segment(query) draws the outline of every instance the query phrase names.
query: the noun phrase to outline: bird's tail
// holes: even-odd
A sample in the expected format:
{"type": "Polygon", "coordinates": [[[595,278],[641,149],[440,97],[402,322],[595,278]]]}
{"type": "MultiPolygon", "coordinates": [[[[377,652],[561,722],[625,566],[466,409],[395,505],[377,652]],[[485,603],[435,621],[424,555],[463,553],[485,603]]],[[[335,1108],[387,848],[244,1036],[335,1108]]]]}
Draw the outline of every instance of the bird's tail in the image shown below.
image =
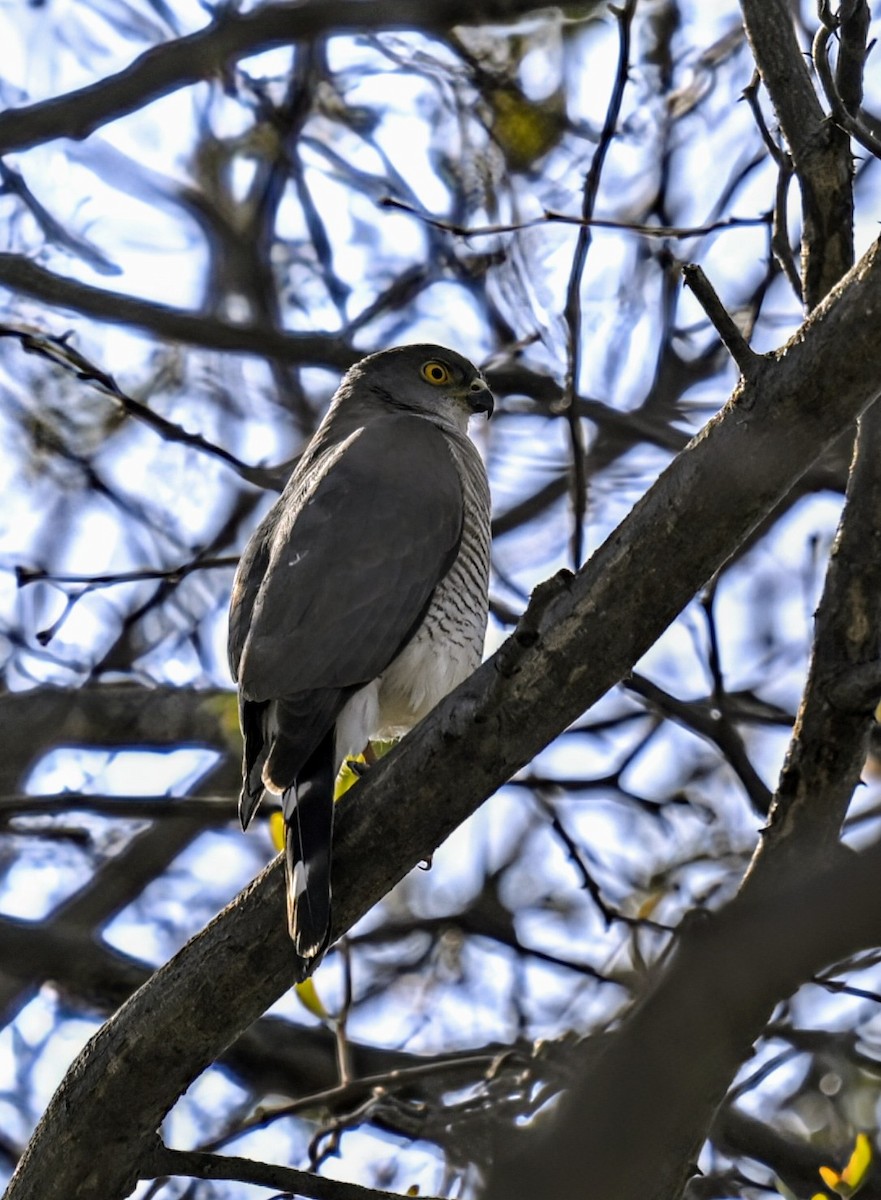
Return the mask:
{"type": "Polygon", "coordinates": [[[323,740],[300,771],[296,785],[284,794],[283,809],[285,824],[285,853],[289,931],[297,954],[308,964],[319,958],[326,949],[330,934],[331,908],[330,864],[334,805],[334,738],[332,730],[323,740]]]}

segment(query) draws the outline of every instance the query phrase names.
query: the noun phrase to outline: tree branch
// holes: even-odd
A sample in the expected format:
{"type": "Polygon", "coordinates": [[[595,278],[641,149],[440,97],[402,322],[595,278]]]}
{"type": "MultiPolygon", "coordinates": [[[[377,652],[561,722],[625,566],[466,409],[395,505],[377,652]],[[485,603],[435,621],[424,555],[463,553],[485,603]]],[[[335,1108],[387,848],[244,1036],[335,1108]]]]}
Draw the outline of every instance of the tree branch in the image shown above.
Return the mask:
{"type": "Polygon", "coordinates": [[[315,1200],[401,1200],[397,1194],[326,1177],[308,1171],[256,1161],[248,1158],[172,1149],[158,1143],[142,1166],[142,1179],[168,1176],[182,1176],[210,1180],[229,1180],[271,1188],[315,1200]]]}
{"type": "Polygon", "coordinates": [[[877,467],[881,444],[881,407],[874,405],[861,419],[845,505],[828,567],[823,595],[816,616],[816,632],[808,679],[765,834],[753,864],[750,880],[779,871],[783,863],[790,861],[806,874],[828,859],[836,846],[847,808],[865,762],[878,694],[865,689],[865,675],[876,673],[881,651],[881,556],[873,550],[881,523],[881,479],[877,467]],[[847,688],[854,675],[864,686],[847,688]]]}
{"type": "Polygon", "coordinates": [[[654,971],[647,993],[607,1043],[565,1102],[559,1117],[544,1134],[523,1137],[525,1147],[493,1174],[485,1200],[522,1200],[542,1193],[560,1200],[582,1200],[587,1180],[591,1195],[618,1200],[670,1200],[679,1196],[694,1168],[705,1133],[733,1075],[778,1003],[821,965],[881,941],[881,843],[864,854],[763,896],[742,894],[717,914],[696,917],[677,941],[675,952],[654,971]]]}
{"type": "Polygon", "coordinates": [[[802,279],[806,308],[813,308],[839,279],[853,262],[853,228],[852,161],[848,136],[825,115],[815,91],[796,37],[791,11],[784,0],[741,0],[744,23],[753,53],[788,144],[802,196],[803,220],[802,247],[802,279]]]}
{"type": "Polygon", "coordinates": [[[702,268],[698,264],[687,263],[681,268],[684,281],[694,294],[741,373],[746,379],[760,368],[761,357],[752,350],[741,331],[725,308],[702,268]]]}
{"type": "Polygon", "coordinates": [[[228,352],[246,353],[296,364],[320,364],[347,370],[360,356],[358,352],[348,348],[340,336],[317,333],[283,333],[255,325],[239,325],[199,315],[167,305],[134,298],[126,294],[85,284],[51,272],[19,255],[0,252],[0,285],[16,293],[111,324],[142,329],[171,340],[228,352]]]}

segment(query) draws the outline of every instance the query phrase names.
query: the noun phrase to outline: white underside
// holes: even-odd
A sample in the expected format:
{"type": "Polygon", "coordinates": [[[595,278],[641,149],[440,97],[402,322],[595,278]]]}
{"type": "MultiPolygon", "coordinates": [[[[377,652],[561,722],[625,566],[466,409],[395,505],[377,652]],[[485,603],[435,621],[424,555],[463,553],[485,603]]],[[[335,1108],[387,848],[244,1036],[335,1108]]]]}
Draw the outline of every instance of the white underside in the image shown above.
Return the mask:
{"type": "MultiPolygon", "coordinates": [[[[369,740],[391,740],[402,736],[419,721],[474,670],[480,661],[482,645],[474,645],[478,638],[442,641],[424,626],[380,677],[363,687],[349,699],[337,720],[335,745],[338,765],[346,758],[361,753],[369,740]]],[[[482,644],[482,630],[476,631],[482,644]]]]}

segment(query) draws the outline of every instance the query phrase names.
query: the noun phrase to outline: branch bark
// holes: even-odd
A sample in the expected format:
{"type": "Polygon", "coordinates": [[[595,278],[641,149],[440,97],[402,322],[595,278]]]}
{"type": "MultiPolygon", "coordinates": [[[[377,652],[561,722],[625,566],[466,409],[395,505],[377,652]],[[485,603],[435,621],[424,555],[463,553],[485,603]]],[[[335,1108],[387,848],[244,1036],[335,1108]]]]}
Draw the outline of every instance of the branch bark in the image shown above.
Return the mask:
{"type": "Polygon", "coordinates": [[[788,144],[801,191],[803,219],[801,268],[805,306],[810,311],[853,263],[853,162],[848,135],[823,112],[796,38],[791,12],[785,0],[741,0],[743,19],[752,51],[788,144]]]}
{"type": "Polygon", "coordinates": [[[291,364],[321,364],[345,370],[360,357],[358,352],[349,348],[339,336],[317,333],[286,333],[256,325],[240,325],[83,283],[52,272],[17,254],[0,253],[0,284],[13,292],[111,324],[146,330],[167,339],[227,352],[252,354],[291,364]]]}
{"type": "MultiPolygon", "coordinates": [[[[343,933],[507,779],[622,677],[831,442],[877,397],[881,383],[881,346],[876,333],[881,306],[881,248],[876,244],[809,317],[795,336],[736,389],[720,414],[691,442],[578,574],[556,578],[538,589],[522,621],[504,646],[341,800],[334,861],[335,937],[343,933]]],[[[40,1123],[7,1193],[7,1200],[65,1200],[71,1190],[112,1200],[130,1191],[160,1120],[193,1078],[292,982],[295,966],[284,923],[282,872],[277,862],[145,985],[95,1036],[71,1068],[40,1123]]],[[[708,1026],[721,1038],[704,1071],[683,1075],[682,1091],[700,1087],[701,1096],[688,1102],[679,1093],[650,1114],[666,1141],[619,1124],[628,1141],[622,1159],[640,1160],[646,1177],[661,1173],[669,1146],[697,1145],[752,1033],[759,1034],[778,977],[738,1023],[736,1039],[723,1033],[744,997],[736,988],[729,997],[712,990],[707,1006],[688,1004],[689,1021],[680,1027],[679,1062],[686,1065],[706,1050],[708,1026]]],[[[605,1144],[594,1132],[609,1127],[596,1105],[584,1110],[596,1119],[577,1145],[580,1181],[596,1178],[617,1180],[622,1167],[621,1142],[605,1144]]],[[[652,1026],[649,1006],[629,1028],[645,1048],[666,1035],[652,1026]]],[[[823,945],[825,954],[853,944],[845,923],[839,922],[823,945]]],[[[707,944],[691,939],[677,957],[699,969],[707,944]]],[[[597,1196],[662,1195],[662,1191],[627,1192],[592,1188],[597,1196]]],[[[749,926],[734,923],[736,936],[747,954],[749,926]]],[[[568,1192],[543,1177],[542,1190],[561,1198],[568,1192]]],[[[865,908],[853,928],[862,930],[868,917],[865,908]]]]}
{"type": "MultiPolygon", "coordinates": [[[[835,850],[845,813],[865,760],[876,701],[869,694],[853,705],[841,704],[841,682],[881,658],[881,556],[870,551],[881,527],[881,483],[876,466],[881,443],[881,412],[876,405],[860,418],[844,507],[816,617],[816,632],[807,683],[771,814],[771,819],[747,881],[751,888],[791,865],[805,874],[822,865],[835,850]]],[[[852,164],[848,134],[823,115],[797,46],[789,16],[783,17],[774,4],[754,8],[752,0],[745,0],[754,49],[762,55],[766,82],[781,120],[802,185],[805,218],[805,296],[811,304],[836,268],[841,275],[852,263],[852,164]],[[788,79],[781,68],[786,55],[791,59],[788,79]]],[[[845,39],[848,48],[840,63],[853,104],[859,105],[868,13],[864,4],[845,5],[845,39]]]]}

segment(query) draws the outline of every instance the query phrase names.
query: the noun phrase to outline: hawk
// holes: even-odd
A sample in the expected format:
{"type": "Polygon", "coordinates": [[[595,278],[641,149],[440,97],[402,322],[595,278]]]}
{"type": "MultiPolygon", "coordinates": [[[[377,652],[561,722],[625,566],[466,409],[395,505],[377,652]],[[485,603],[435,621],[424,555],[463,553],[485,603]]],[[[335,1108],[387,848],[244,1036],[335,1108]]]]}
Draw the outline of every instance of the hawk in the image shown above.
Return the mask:
{"type": "Polygon", "coordinates": [[[370,354],[347,372],[283,492],[250,539],[241,558],[233,586],[229,626],[229,660],[238,688],[244,751],[239,816],[245,829],[266,793],[280,798],[284,820],[288,922],[295,949],[309,974],[328,947],[331,918],[330,866],[335,778],[344,759],[364,751],[370,739],[400,737],[475,669],[481,658],[487,618],[490,541],[490,497],[485,467],[466,430],[470,416],[493,411],[493,397],[480,371],[459,353],[433,345],[414,345],[370,354]]]}

